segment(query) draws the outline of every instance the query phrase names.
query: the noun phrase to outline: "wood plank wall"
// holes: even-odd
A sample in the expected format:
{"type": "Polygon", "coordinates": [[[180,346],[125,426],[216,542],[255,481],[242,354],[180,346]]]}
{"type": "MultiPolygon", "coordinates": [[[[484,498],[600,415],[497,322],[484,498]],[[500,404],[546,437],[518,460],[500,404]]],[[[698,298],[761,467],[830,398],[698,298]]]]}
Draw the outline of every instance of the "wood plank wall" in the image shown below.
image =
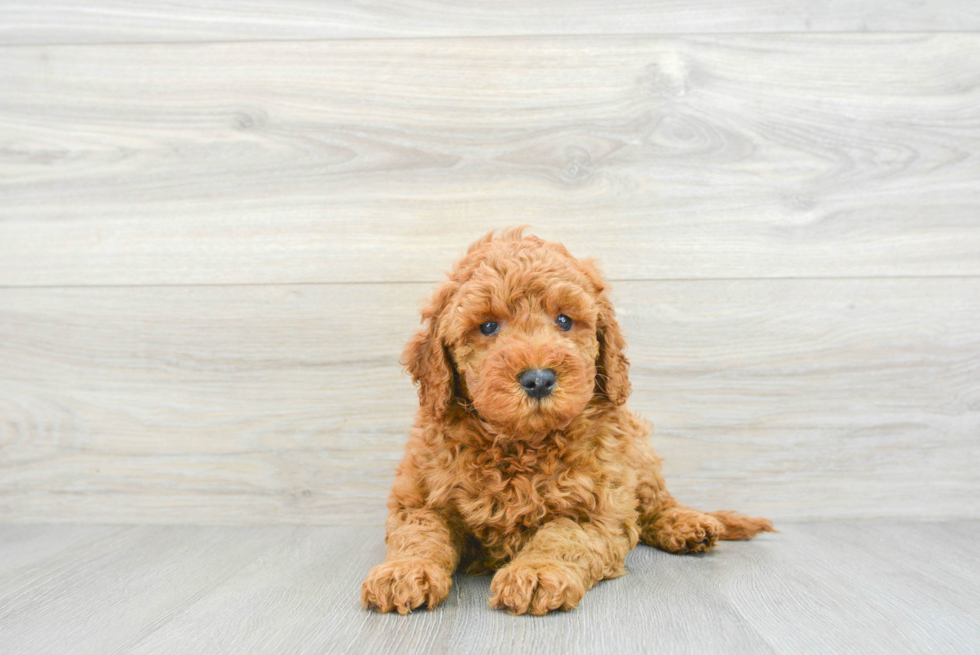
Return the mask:
{"type": "Polygon", "coordinates": [[[414,410],[415,392],[396,359],[417,324],[417,305],[470,241],[495,228],[519,223],[604,263],[630,345],[635,392],[631,404],[656,423],[655,441],[676,495],[693,504],[763,513],[782,521],[852,517],[980,517],[980,4],[966,0],[930,3],[868,0],[819,8],[788,0],[744,2],[570,2],[500,3],[178,2],[157,10],[131,0],[0,2],[0,522],[378,524],[414,410]]]}

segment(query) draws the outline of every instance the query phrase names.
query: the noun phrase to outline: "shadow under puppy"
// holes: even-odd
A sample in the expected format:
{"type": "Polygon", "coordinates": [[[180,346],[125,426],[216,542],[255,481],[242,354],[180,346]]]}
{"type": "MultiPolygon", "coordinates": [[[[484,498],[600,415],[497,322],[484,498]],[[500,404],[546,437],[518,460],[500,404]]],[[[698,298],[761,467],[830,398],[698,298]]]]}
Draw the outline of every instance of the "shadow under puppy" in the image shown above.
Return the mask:
{"type": "Polygon", "coordinates": [[[505,231],[498,239],[492,233],[472,245],[422,312],[423,328],[407,345],[403,360],[419,387],[420,407],[388,504],[386,561],[372,569],[361,589],[364,606],[404,614],[424,604],[431,610],[447,597],[457,566],[471,573],[493,572],[490,604],[520,614],[572,609],[596,582],[625,574],[624,559],[638,541],[674,553],[702,553],[721,540],[749,539],[761,531],[773,531],[770,521],[729,512],[704,513],[681,505],[666,491],[659,460],[648,440],[650,425],[624,406],[630,391],[625,343],[599,273],[591,260],[575,260],[562,245],[523,235],[523,228],[505,231]]]}

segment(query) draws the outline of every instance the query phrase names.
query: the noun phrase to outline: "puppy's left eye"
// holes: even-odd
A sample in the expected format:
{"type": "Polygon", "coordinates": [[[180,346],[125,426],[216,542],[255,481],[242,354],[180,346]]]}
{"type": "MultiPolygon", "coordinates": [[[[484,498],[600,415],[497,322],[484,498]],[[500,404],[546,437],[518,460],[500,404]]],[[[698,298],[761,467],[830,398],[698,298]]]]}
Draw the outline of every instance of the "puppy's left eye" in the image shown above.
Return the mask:
{"type": "Polygon", "coordinates": [[[573,323],[571,319],[567,316],[562,314],[557,317],[556,321],[556,325],[563,331],[567,331],[571,329],[573,323]]]}

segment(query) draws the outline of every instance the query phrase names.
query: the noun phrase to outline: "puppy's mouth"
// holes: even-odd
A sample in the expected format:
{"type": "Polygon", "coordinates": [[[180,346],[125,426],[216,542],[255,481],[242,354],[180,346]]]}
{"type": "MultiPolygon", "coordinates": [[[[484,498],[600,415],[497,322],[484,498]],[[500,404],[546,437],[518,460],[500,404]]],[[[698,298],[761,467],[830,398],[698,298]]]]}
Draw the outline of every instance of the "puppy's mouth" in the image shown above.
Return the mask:
{"type": "Polygon", "coordinates": [[[546,398],[542,399],[528,399],[525,401],[525,405],[528,411],[538,414],[553,413],[555,409],[555,400],[551,398],[546,398]]]}
{"type": "Polygon", "coordinates": [[[479,385],[471,404],[481,418],[498,429],[514,436],[541,434],[565,429],[571,421],[582,413],[591,397],[591,393],[570,393],[568,387],[557,380],[548,393],[529,394],[523,385],[511,386],[507,388],[479,385]]]}

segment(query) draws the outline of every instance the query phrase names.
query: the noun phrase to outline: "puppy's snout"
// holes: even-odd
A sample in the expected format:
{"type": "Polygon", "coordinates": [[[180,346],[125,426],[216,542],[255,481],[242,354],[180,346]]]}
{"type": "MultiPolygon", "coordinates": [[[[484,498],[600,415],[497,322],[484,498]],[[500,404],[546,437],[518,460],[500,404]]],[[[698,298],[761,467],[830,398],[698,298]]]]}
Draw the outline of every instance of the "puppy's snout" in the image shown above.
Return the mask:
{"type": "Polygon", "coordinates": [[[541,399],[551,394],[556,383],[557,378],[555,372],[550,369],[529,369],[524,371],[519,375],[518,380],[527,395],[536,399],[541,399]]]}

